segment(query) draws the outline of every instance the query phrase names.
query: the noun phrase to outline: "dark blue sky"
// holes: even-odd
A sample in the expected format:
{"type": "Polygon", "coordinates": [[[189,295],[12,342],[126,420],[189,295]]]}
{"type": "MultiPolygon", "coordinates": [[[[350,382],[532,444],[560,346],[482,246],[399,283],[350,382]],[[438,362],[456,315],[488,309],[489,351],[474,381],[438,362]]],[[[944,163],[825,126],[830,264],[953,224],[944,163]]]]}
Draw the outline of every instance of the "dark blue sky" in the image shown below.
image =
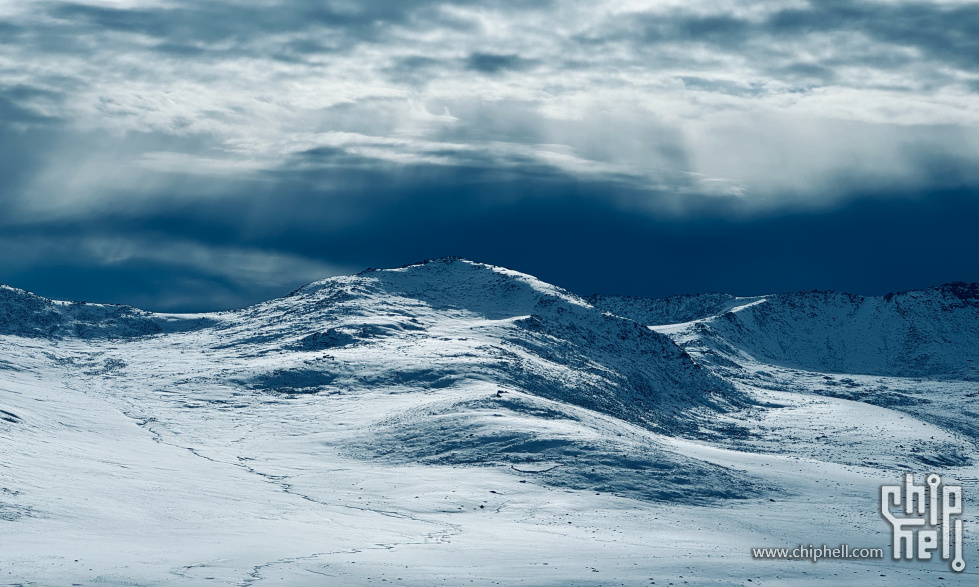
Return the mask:
{"type": "Polygon", "coordinates": [[[831,289],[874,294],[979,278],[975,229],[979,211],[979,5],[955,2],[753,2],[442,2],[92,0],[85,2],[0,2],[0,281],[54,298],[126,303],[157,310],[200,310],[235,307],[273,297],[317,278],[450,255],[511,267],[584,294],[598,292],[653,296],[710,291],[751,294],[800,289],[831,289]]]}

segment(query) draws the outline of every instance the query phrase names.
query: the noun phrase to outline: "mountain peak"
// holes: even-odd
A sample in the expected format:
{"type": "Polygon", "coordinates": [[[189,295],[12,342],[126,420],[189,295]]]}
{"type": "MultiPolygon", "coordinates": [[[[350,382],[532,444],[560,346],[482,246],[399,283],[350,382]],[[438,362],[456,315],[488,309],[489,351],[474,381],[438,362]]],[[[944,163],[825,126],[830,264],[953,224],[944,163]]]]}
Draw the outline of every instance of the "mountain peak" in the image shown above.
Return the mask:
{"type": "Polygon", "coordinates": [[[458,267],[464,265],[484,265],[458,256],[445,256],[443,257],[433,258],[407,264],[394,268],[377,268],[369,267],[356,275],[364,275],[379,271],[408,270],[435,265],[454,266],[458,267]]]}
{"type": "Polygon", "coordinates": [[[415,299],[435,307],[456,307],[493,317],[528,315],[540,310],[541,306],[554,305],[590,308],[590,304],[582,298],[561,288],[542,281],[530,275],[502,267],[481,263],[458,257],[444,257],[389,269],[369,268],[353,276],[332,278],[312,283],[294,292],[289,296],[344,297],[368,297],[392,295],[415,299]]]}

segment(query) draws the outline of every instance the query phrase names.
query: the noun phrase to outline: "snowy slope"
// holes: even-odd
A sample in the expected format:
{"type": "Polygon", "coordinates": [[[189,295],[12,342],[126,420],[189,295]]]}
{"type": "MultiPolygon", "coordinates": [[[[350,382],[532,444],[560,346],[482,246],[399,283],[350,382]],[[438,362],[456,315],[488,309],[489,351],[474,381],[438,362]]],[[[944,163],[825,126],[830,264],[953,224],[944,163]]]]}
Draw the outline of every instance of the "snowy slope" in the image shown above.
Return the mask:
{"type": "Polygon", "coordinates": [[[937,377],[946,376],[979,381],[979,284],[952,283],[931,289],[870,297],[830,292],[802,292],[736,300],[737,304],[710,315],[692,318],[697,324],[697,336],[703,344],[716,348],[731,359],[731,353],[722,351],[732,347],[764,362],[817,371],[914,377],[927,376],[937,377]]]}
{"type": "Polygon", "coordinates": [[[183,319],[176,316],[158,315],[124,305],[93,304],[84,302],[66,302],[49,300],[26,291],[0,284],[0,335],[14,335],[27,337],[52,339],[70,337],[87,339],[96,338],[131,338],[200,327],[206,324],[206,320],[183,319]]]}
{"type": "MultiPolygon", "coordinates": [[[[887,547],[887,529],[876,511],[879,487],[907,470],[937,472],[952,479],[979,478],[976,455],[979,391],[952,360],[924,364],[948,369],[920,378],[819,371],[830,360],[802,341],[839,334],[855,347],[862,340],[836,324],[856,306],[883,308],[898,297],[893,314],[932,334],[946,328],[946,339],[919,338],[901,348],[942,357],[975,350],[965,338],[974,294],[958,286],[858,302],[826,295],[799,301],[714,295],[659,301],[597,297],[586,300],[521,273],[459,259],[442,260],[314,282],[286,297],[237,311],[187,316],[159,315],[124,307],[55,302],[5,287],[0,308],[0,585],[362,585],[387,582],[405,585],[580,585],[931,584],[975,581],[976,573],[951,574],[945,561],[752,561],[748,547],[821,543],[887,547]],[[647,328],[662,319],[685,319],[683,323],[647,328]]],[[[968,563],[979,564],[973,529],[979,491],[966,492],[968,563]]],[[[900,326],[878,327],[875,336],[889,344],[900,326]]]]}
{"type": "Polygon", "coordinates": [[[623,296],[593,295],[586,299],[596,307],[614,314],[632,319],[642,324],[651,325],[666,325],[689,322],[721,314],[737,306],[757,300],[759,298],[742,298],[728,294],[710,293],[704,294],[685,295],[662,298],[643,298],[623,296]]]}
{"type": "Polygon", "coordinates": [[[528,393],[600,411],[644,426],[669,430],[696,427],[697,420],[744,400],[731,385],[697,365],[667,337],[651,331],[636,322],[598,311],[579,297],[517,272],[456,259],[442,259],[393,270],[370,270],[355,276],[330,279],[307,286],[288,296],[235,313],[214,329],[223,337],[222,345],[268,352],[284,348],[299,351],[273,370],[260,370],[238,380],[255,388],[296,389],[323,386],[338,391],[381,385],[420,389],[443,388],[474,382],[513,387],[528,393]],[[329,352],[326,360],[316,352],[329,352]]]}

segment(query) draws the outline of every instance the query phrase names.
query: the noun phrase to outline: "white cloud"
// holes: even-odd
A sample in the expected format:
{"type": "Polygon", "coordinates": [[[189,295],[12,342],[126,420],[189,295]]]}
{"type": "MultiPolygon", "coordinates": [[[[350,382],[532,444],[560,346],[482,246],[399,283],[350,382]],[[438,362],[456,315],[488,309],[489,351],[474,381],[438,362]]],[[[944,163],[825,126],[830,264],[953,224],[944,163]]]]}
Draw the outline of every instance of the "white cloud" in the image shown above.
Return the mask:
{"type": "MultiPolygon", "coordinates": [[[[305,2],[207,3],[105,0],[75,6],[0,2],[13,41],[0,45],[0,88],[33,88],[47,93],[12,98],[22,108],[61,120],[67,133],[112,133],[126,152],[121,156],[103,143],[101,155],[68,142],[31,183],[30,207],[68,209],[117,195],[155,189],[158,178],[139,176],[139,170],[224,177],[285,166],[289,157],[318,146],[336,147],[361,160],[400,165],[467,165],[475,156],[501,167],[528,160],[587,177],[604,174],[662,189],[742,194],[747,201],[776,202],[783,191],[795,197],[821,197],[842,175],[908,174],[907,157],[895,155],[893,145],[914,143],[921,127],[948,128],[971,145],[979,127],[979,64],[946,55],[942,38],[925,37],[928,31],[897,35],[907,23],[837,23],[820,3],[722,1],[670,2],[540,3],[537,8],[505,1],[476,4],[407,3],[385,9],[385,3],[331,3],[332,17],[319,18],[305,2]],[[880,133],[854,135],[847,123],[889,127],[880,133]],[[811,28],[795,22],[811,13],[811,28]],[[786,146],[804,140],[804,149],[786,146]]],[[[910,4],[853,3],[862,10],[891,10],[896,20],[910,4]]],[[[969,5],[945,2],[931,13],[938,20],[969,5]]],[[[939,153],[946,148],[938,138],[928,144],[939,153]]],[[[953,156],[976,158],[952,145],[953,156]]]]}

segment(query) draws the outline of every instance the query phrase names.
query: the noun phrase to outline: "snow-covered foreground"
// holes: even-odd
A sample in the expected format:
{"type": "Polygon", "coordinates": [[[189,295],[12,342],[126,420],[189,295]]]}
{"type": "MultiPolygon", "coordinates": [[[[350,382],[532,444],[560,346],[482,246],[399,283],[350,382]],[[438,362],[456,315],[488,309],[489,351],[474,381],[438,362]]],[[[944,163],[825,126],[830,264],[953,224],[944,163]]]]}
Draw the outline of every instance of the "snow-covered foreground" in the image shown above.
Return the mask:
{"type": "MultiPolygon", "coordinates": [[[[928,338],[925,352],[952,351],[922,365],[956,367],[914,379],[899,376],[890,357],[854,357],[861,374],[818,372],[819,345],[801,354],[800,339],[828,336],[791,315],[736,322],[727,314],[761,310],[766,298],[684,300],[680,325],[640,319],[657,302],[607,298],[584,300],[524,275],[456,259],[314,283],[288,297],[236,312],[168,317],[125,308],[50,302],[18,290],[0,289],[0,584],[21,585],[691,585],[890,585],[975,584],[979,466],[975,466],[979,384],[970,380],[976,313],[970,305],[934,311],[947,345],[928,338]],[[951,573],[948,561],[892,561],[889,526],[879,514],[880,485],[901,482],[904,472],[935,473],[964,487],[965,573],[951,573]],[[884,560],[757,560],[750,548],[809,545],[885,548],[884,560]],[[766,337],[763,349],[742,347],[747,327],[774,323],[799,330],[782,348],[766,337]]],[[[657,315],[679,316],[674,300],[662,302],[657,315]]],[[[928,331],[923,311],[914,315],[916,332],[928,331]]],[[[776,306],[793,310],[801,305],[783,300],[776,306]]],[[[881,333],[905,331],[895,322],[881,333]]]]}

